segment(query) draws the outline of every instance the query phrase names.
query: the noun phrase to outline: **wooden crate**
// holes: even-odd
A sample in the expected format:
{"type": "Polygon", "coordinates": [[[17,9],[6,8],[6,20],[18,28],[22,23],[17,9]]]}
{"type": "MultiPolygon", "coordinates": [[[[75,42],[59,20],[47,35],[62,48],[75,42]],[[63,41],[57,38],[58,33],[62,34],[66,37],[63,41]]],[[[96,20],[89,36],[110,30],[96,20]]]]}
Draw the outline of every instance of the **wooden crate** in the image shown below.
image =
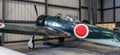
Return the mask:
{"type": "Polygon", "coordinates": [[[115,23],[104,23],[100,24],[96,24],[96,26],[99,26],[105,28],[112,30],[115,28],[115,23]]]}

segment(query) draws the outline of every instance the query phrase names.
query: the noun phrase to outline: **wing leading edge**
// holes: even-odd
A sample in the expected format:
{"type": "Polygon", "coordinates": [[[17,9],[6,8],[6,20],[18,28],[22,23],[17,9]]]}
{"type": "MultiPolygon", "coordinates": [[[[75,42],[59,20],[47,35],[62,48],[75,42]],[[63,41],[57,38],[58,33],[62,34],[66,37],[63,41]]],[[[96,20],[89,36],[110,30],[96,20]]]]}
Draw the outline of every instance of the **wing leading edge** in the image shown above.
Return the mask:
{"type": "Polygon", "coordinates": [[[31,26],[26,26],[14,25],[8,24],[4,24],[5,26],[1,28],[0,27],[0,32],[8,33],[19,34],[32,35],[39,35],[44,36],[44,35],[57,36],[66,36],[62,31],[55,29],[51,27],[37,26],[29,27],[31,26]]]}

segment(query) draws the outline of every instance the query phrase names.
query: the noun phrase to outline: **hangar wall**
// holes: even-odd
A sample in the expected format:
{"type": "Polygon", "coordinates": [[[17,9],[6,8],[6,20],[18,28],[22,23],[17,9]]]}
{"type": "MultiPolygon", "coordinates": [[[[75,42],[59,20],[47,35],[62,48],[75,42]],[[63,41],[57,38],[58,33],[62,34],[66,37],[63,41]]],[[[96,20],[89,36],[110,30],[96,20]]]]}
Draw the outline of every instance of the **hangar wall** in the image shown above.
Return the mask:
{"type": "MultiPolygon", "coordinates": [[[[47,12],[48,15],[50,15],[54,16],[58,14],[59,13],[63,14],[62,15],[62,19],[63,17],[64,19],[65,15],[71,15],[80,17],[79,16],[79,9],[76,8],[79,8],[79,0],[47,0],[47,1],[48,4],[44,4],[46,1],[46,0],[31,0],[25,1],[19,0],[21,1],[17,0],[19,1],[6,0],[5,5],[5,22],[7,23],[11,23],[13,24],[27,26],[25,25],[29,26],[33,26],[35,25],[35,21],[37,18],[37,16],[34,5],[36,5],[38,13],[38,15],[43,15],[47,14],[45,12],[47,12]],[[47,5],[47,11],[46,11],[46,7],[45,6],[47,5]],[[68,8],[65,7],[70,7],[68,8]]],[[[12,34],[5,33],[4,38],[4,39],[6,43],[10,41],[19,41],[24,40],[28,40],[33,36],[28,35],[24,35],[12,34]]],[[[81,0],[81,20],[88,19],[88,14],[89,16],[88,11],[88,0],[81,0]]],[[[100,22],[101,20],[101,11],[98,9],[102,8],[100,6],[100,0],[98,0],[98,6],[97,17],[97,21],[100,22]]],[[[37,37],[36,38],[36,39],[40,39],[44,37],[39,36],[37,37]]],[[[0,7],[0,11],[1,12],[0,14],[2,18],[2,11],[0,7]]],[[[0,6],[2,6],[1,4],[0,2],[0,6]]]]}
{"type": "MultiPolygon", "coordinates": [[[[29,3],[25,3],[14,1],[6,1],[6,15],[5,19],[8,20],[18,20],[31,21],[35,21],[37,18],[36,12],[35,11],[34,4],[29,3]]],[[[38,15],[46,14],[44,12],[45,7],[44,9],[44,5],[36,5],[38,10],[38,15]]]]}
{"type": "MultiPolygon", "coordinates": [[[[103,13],[104,15],[103,16],[104,22],[113,22],[113,9],[108,9],[110,10],[104,10],[103,13]]],[[[104,4],[103,2],[103,9],[109,8],[113,7],[113,0],[103,0],[104,4]]]]}
{"type": "MultiPolygon", "coordinates": [[[[34,7],[34,5],[37,5],[38,15],[45,14],[45,5],[35,4],[29,3],[25,3],[13,1],[8,0],[8,2],[6,2],[6,19],[9,20],[25,20],[29,21],[30,20],[35,21],[37,17],[36,14],[34,7]]],[[[76,9],[72,10],[74,9],[69,9],[58,7],[54,7],[48,6],[48,15],[56,15],[58,13],[62,13],[64,19],[65,14],[66,15],[70,15],[79,16],[79,12],[78,9],[74,10],[76,9]]],[[[71,0],[48,0],[48,4],[60,5],[65,6],[74,7],[79,8],[79,0],[73,0],[75,1],[71,0]]],[[[88,8],[85,8],[83,7],[88,7],[87,1],[88,2],[87,0],[81,0],[81,5],[83,8],[82,8],[81,9],[81,15],[82,21],[84,19],[88,19],[87,15],[88,17],[88,8]]],[[[101,21],[99,19],[101,18],[100,13],[101,13],[100,10],[99,10],[98,11],[98,15],[97,13],[98,17],[98,21],[101,21]]],[[[44,0],[32,0],[30,1],[45,2],[45,0],[44,0]]],[[[98,10],[99,9],[100,9],[100,0],[98,0],[98,4],[97,2],[98,6],[98,10]]]]}
{"type": "MultiPolygon", "coordinates": [[[[2,8],[0,8],[0,19],[2,19],[2,8]]],[[[2,7],[2,1],[0,1],[0,7],[2,7]]]]}
{"type": "Polygon", "coordinates": [[[120,14],[119,16],[120,12],[120,0],[103,0],[103,17],[104,21],[102,22],[120,22],[120,14]]]}
{"type": "MultiPolygon", "coordinates": [[[[51,7],[48,7],[48,15],[53,15],[53,16],[59,13],[62,13],[62,17],[63,19],[66,15],[70,15],[77,16],[80,17],[78,16],[79,14],[79,10],[75,9],[77,10],[68,9],[62,8],[51,7]]],[[[48,4],[60,5],[65,6],[74,7],[79,8],[79,0],[73,0],[75,1],[71,0],[48,0],[48,4]],[[68,1],[69,1],[69,2],[68,3],[68,1]]]]}
{"type": "MultiPolygon", "coordinates": [[[[35,26],[34,20],[35,22],[38,16],[36,14],[35,10],[34,5],[36,5],[38,13],[38,15],[42,15],[45,14],[45,5],[41,5],[37,4],[27,3],[15,1],[12,1],[8,0],[10,1],[6,1],[6,5],[5,16],[5,20],[9,21],[6,23],[11,23],[16,25],[29,26],[35,26]],[[23,22],[25,23],[22,23],[23,22]]],[[[5,42],[14,41],[28,40],[33,36],[27,35],[13,34],[11,34],[5,33],[4,38],[5,42]]],[[[44,37],[41,36],[36,36],[35,39],[40,39],[44,37]]],[[[44,0],[33,0],[39,2],[44,2],[44,0]]]]}
{"type": "Polygon", "coordinates": [[[97,9],[98,7],[97,14],[97,23],[101,22],[102,17],[101,16],[101,11],[102,13],[101,6],[101,0],[98,0],[97,3],[97,9]]]}
{"type": "Polygon", "coordinates": [[[115,13],[116,17],[116,22],[120,22],[120,4],[120,0],[115,0],[116,4],[116,5],[114,6],[119,7],[118,9],[117,7],[115,12],[116,14],[115,13]]]}
{"type": "MultiPolygon", "coordinates": [[[[101,0],[97,0],[97,9],[98,7],[97,14],[97,22],[101,22],[101,0]]],[[[89,16],[88,18],[89,15],[88,12],[89,12],[88,8],[86,9],[87,8],[82,8],[81,11],[81,18],[82,20],[87,19],[89,20],[89,16]]],[[[88,7],[89,3],[88,5],[88,0],[81,0],[81,6],[86,7],[88,7]]]]}

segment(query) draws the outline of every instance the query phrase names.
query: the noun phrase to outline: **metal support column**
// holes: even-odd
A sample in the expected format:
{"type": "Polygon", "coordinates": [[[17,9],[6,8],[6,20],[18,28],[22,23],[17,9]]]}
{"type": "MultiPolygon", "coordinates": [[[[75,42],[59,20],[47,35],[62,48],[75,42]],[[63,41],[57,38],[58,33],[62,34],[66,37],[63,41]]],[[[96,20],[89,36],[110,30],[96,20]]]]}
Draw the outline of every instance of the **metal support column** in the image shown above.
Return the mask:
{"type": "Polygon", "coordinates": [[[92,16],[93,24],[94,26],[97,22],[97,0],[91,0],[92,10],[92,16]]]}
{"type": "MultiPolygon", "coordinates": [[[[5,4],[6,0],[2,0],[2,21],[4,24],[5,20],[5,4]]],[[[0,35],[0,44],[1,46],[4,45],[4,34],[3,32],[1,37],[0,35]]]]}
{"type": "Polygon", "coordinates": [[[91,7],[91,0],[87,0],[88,6],[88,19],[91,24],[92,24],[92,18],[91,7]]]}
{"type": "Polygon", "coordinates": [[[113,22],[116,22],[116,5],[114,4],[116,4],[115,0],[113,0],[113,22]]]}
{"type": "Polygon", "coordinates": [[[79,0],[79,21],[81,21],[81,0],[79,0]]]}
{"type": "Polygon", "coordinates": [[[101,23],[104,22],[104,18],[103,15],[104,17],[103,8],[103,4],[104,6],[103,0],[101,0],[101,23]]]}
{"type": "Polygon", "coordinates": [[[45,15],[48,15],[48,0],[45,0],[45,15]]]}
{"type": "Polygon", "coordinates": [[[3,24],[5,20],[5,1],[7,0],[2,0],[2,20],[3,24]]]}

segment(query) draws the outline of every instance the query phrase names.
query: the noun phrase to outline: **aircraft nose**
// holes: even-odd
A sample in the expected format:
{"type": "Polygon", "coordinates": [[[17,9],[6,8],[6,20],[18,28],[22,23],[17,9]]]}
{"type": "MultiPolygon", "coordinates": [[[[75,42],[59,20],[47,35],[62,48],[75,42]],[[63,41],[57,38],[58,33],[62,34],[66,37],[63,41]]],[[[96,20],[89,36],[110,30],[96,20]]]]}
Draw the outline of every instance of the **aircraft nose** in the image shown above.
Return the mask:
{"type": "Polygon", "coordinates": [[[80,24],[76,25],[74,29],[74,33],[77,38],[86,38],[88,36],[89,30],[87,25],[83,24],[80,24]]]}
{"type": "Polygon", "coordinates": [[[0,23],[0,28],[2,28],[6,26],[2,23],[0,23]]]}

